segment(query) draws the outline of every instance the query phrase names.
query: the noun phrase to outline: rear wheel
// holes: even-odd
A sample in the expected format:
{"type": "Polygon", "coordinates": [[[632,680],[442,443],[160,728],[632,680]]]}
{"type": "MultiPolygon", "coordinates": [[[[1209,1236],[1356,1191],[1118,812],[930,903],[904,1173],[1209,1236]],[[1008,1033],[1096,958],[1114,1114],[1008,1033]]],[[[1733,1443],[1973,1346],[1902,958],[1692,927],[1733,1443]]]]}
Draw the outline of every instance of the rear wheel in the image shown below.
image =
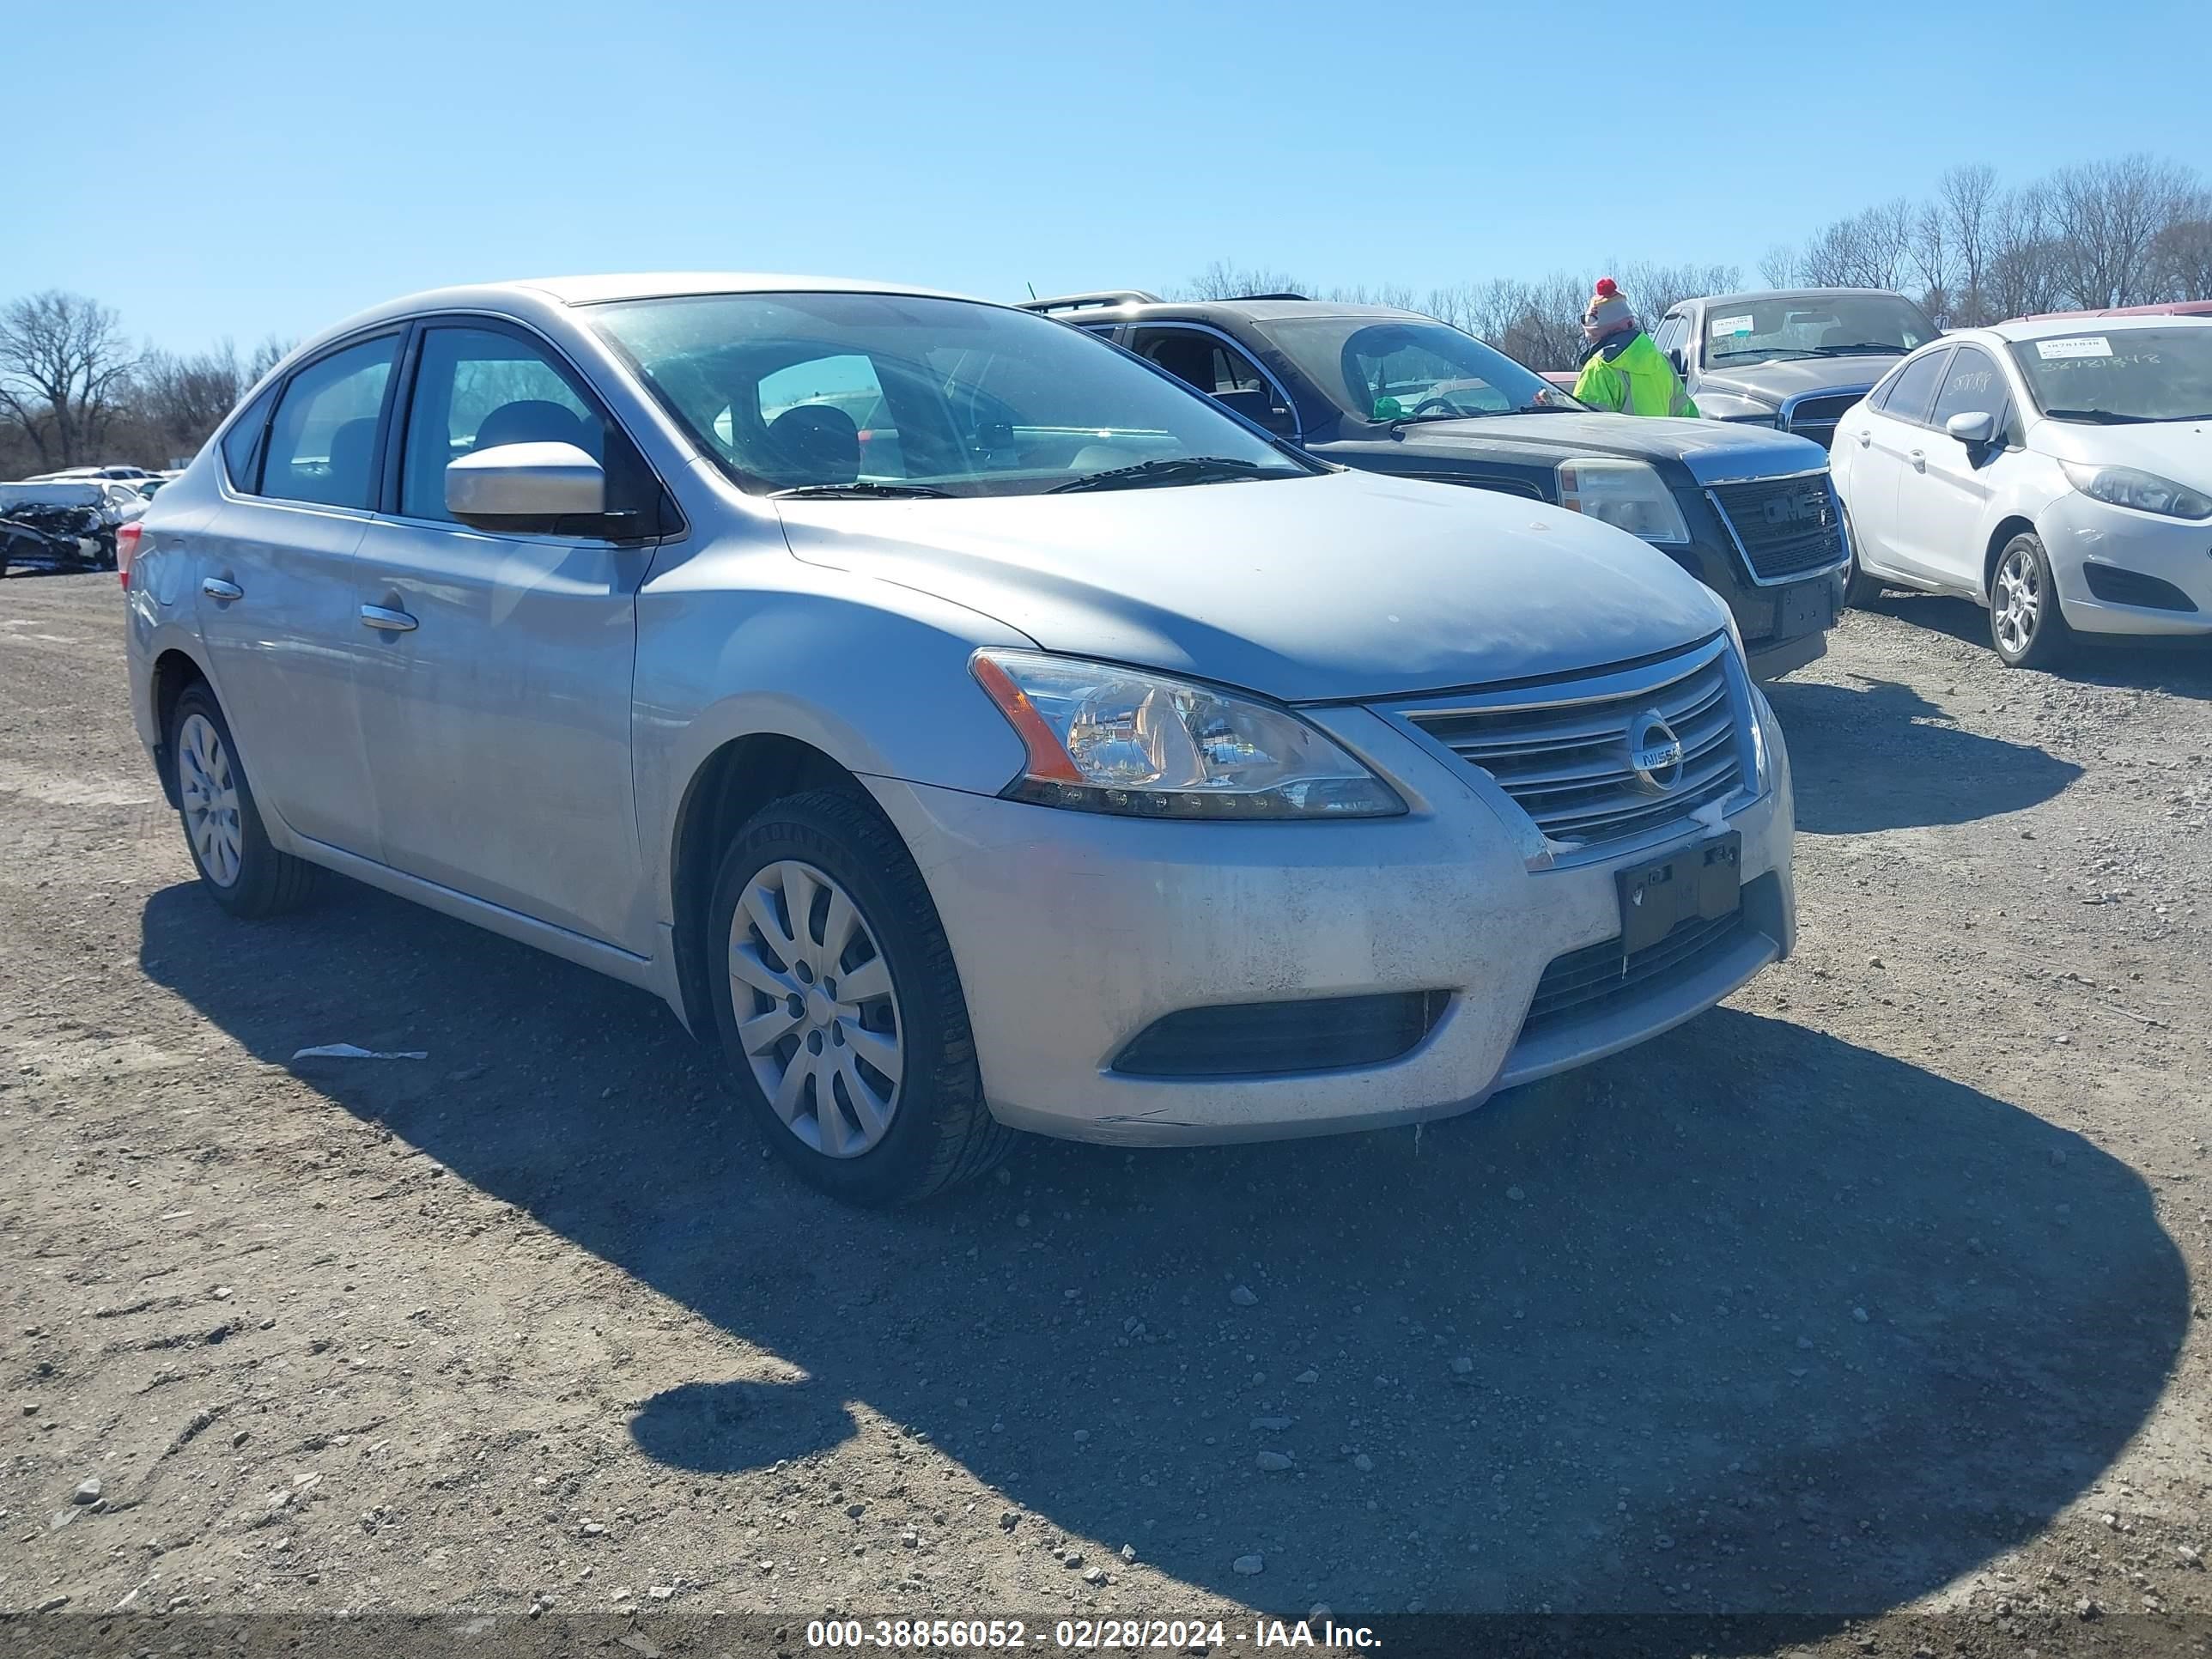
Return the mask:
{"type": "Polygon", "coordinates": [[[1992,642],[2002,660],[2008,666],[2049,669],[2063,659],[2072,644],[2072,631],[2064,619],[2045,550],[2038,536],[2025,532],[2014,538],[2001,552],[1989,594],[1992,642]]]}
{"type": "Polygon", "coordinates": [[[279,850],[270,844],[221,708],[205,684],[193,684],[179,696],[171,720],[167,744],[185,837],[204,887],[220,906],[237,916],[252,918],[276,914],[301,903],[311,890],[315,867],[279,850]]]}
{"type": "Polygon", "coordinates": [[[750,820],[725,853],[710,905],[708,936],[718,953],[714,1013],[735,1085],[777,1153],[813,1186],[849,1202],[884,1206],[921,1198],[990,1169],[1012,1142],[985,1107],[963,996],[947,940],[927,888],[905,848],[870,803],[839,791],[813,791],[772,804],[750,820]]]}

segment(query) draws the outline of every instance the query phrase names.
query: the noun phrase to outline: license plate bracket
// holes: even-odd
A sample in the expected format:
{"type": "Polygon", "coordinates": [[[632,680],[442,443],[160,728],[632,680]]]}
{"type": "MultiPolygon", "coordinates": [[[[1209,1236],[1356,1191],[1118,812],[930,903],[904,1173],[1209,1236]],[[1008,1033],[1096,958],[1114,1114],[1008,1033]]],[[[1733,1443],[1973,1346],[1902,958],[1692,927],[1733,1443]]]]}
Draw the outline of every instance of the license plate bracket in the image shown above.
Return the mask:
{"type": "Polygon", "coordinates": [[[1718,919],[1740,910],[1741,902],[1741,834],[1731,833],[1677,851],[1664,858],[1616,872],[1622,921],[1620,939],[1623,956],[1631,956],[1660,941],[1684,921],[1718,919]]]}

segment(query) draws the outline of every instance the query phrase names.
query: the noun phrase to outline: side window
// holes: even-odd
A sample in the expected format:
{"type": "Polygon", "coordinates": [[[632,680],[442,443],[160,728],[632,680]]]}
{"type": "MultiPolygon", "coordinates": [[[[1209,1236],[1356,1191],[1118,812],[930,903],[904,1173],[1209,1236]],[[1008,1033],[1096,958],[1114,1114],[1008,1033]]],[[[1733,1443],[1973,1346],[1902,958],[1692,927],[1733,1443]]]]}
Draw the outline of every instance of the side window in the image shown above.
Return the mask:
{"type": "Polygon", "coordinates": [[[1908,362],[1892,381],[1881,406],[1884,413],[1905,421],[1924,423],[1939,380],[1952,353],[1937,350],[1908,362]]]}
{"type": "Polygon", "coordinates": [[[401,337],[396,334],[356,344],[323,358],[293,376],[286,386],[271,422],[259,493],[273,498],[364,509],[372,507],[380,414],[401,337]]]}
{"type": "Polygon", "coordinates": [[[1998,429],[2003,428],[2008,388],[2001,371],[1987,354],[1972,345],[1961,345],[1953,353],[1951,362],[1929,417],[1930,423],[1940,428],[1956,414],[1979,412],[1989,413],[1998,429]]]}
{"type": "Polygon", "coordinates": [[[264,392],[235,421],[222,440],[222,463],[232,488],[242,495],[258,494],[259,465],[270,410],[277,388],[273,387],[264,392]]]}
{"type": "Polygon", "coordinates": [[[499,330],[460,326],[433,326],[424,333],[408,413],[398,507],[403,517],[450,521],[445,501],[445,469],[453,459],[481,449],[522,442],[564,442],[601,461],[607,472],[609,512],[640,509],[637,484],[644,466],[621,434],[614,433],[568,371],[532,341],[499,330]]]}
{"type": "Polygon", "coordinates": [[[1194,330],[1178,328],[1138,329],[1130,340],[1132,349],[1199,391],[1215,397],[1223,393],[1268,391],[1268,383],[1255,362],[1240,349],[1212,336],[1194,330]]]}

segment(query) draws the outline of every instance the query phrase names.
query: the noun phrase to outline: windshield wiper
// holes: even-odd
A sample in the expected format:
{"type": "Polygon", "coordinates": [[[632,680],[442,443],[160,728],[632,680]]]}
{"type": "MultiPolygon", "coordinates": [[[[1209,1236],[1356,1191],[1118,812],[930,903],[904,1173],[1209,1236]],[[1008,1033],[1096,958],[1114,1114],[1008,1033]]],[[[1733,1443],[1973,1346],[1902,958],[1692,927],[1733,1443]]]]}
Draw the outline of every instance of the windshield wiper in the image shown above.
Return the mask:
{"type": "Polygon", "coordinates": [[[1717,351],[1711,354],[1714,362],[1755,359],[1760,362],[1777,362],[1799,359],[1814,354],[1801,349],[1777,349],[1772,350],[1754,348],[1739,351],[1717,351]]]}
{"type": "Polygon", "coordinates": [[[2154,423],[2157,417],[2130,414],[2102,409],[2046,408],[2044,413],[2051,418],[2102,424],[2154,423]]]}
{"type": "Polygon", "coordinates": [[[1052,487],[1046,493],[1067,493],[1089,489],[1140,487],[1154,483],[1194,483],[1204,481],[1239,481],[1255,477],[1262,471],[1259,462],[1230,458],[1199,456],[1158,459],[1095,473],[1052,487]]]}
{"type": "Polygon", "coordinates": [[[770,499],[948,497],[951,492],[926,485],[871,481],[855,481],[842,483],[824,483],[798,486],[772,492],[770,499]]]}
{"type": "Polygon", "coordinates": [[[1810,349],[1817,356],[1828,356],[1873,354],[1903,356],[1908,349],[1898,344],[1876,342],[1862,342],[1839,345],[1823,345],[1810,349]]]}

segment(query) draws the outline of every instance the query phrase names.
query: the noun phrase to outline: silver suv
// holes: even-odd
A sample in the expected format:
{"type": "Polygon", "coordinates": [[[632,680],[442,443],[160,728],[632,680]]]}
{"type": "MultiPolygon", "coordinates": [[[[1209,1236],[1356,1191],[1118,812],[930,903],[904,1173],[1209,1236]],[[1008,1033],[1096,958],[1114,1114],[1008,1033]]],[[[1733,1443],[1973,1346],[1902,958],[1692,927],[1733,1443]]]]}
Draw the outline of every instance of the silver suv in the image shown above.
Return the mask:
{"type": "Polygon", "coordinates": [[[1638,1041],[1708,1007],[1791,945],[1790,793],[1783,744],[1720,602],[1662,555],[1605,523],[1508,496],[1338,470],[1302,454],[1148,365],[1054,319],[950,296],[817,282],[720,276],[593,278],[449,290],[394,302],[346,322],[280,365],[125,540],[132,708],[211,897],[234,915],[262,915],[301,899],[316,867],[336,870],[648,989],[724,1048],[736,1087],[778,1149],[817,1185],[860,1202],[914,1197],[988,1166],[1014,1129],[1133,1145],[1310,1133],[1432,1117],[1638,1041]]]}

